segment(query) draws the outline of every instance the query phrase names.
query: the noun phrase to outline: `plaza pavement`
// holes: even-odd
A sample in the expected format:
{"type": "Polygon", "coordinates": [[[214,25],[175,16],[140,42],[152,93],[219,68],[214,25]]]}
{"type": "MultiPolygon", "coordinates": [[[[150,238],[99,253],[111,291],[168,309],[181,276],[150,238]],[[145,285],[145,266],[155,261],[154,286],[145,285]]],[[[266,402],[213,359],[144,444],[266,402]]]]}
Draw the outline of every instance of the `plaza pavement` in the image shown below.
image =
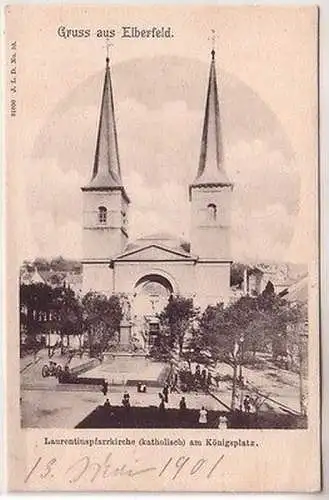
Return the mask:
{"type": "MultiPolygon", "coordinates": [[[[297,413],[300,410],[299,389],[300,380],[298,374],[275,367],[276,368],[268,368],[265,370],[259,370],[243,367],[243,376],[247,389],[243,392],[252,394],[255,390],[265,395],[286,405],[297,413]]],[[[232,367],[225,363],[217,363],[217,371],[223,376],[227,375],[232,376],[232,367]]],[[[307,381],[303,380],[304,388],[307,388],[307,381]]]]}
{"type": "MultiPolygon", "coordinates": [[[[49,360],[46,351],[38,353],[37,359],[22,359],[21,364],[21,399],[22,421],[23,427],[48,428],[73,428],[97,406],[104,403],[104,395],[97,389],[92,389],[88,392],[75,391],[74,387],[68,391],[64,390],[54,377],[42,378],[41,371],[43,364],[49,360]]],[[[264,370],[256,370],[243,367],[243,375],[246,383],[249,388],[239,395],[240,402],[245,393],[253,394],[254,389],[268,396],[285,404],[297,412],[299,411],[299,378],[297,374],[276,368],[264,370]]],[[[218,400],[206,394],[190,393],[184,394],[188,408],[200,409],[203,404],[206,408],[221,411],[227,409],[221,403],[229,407],[231,402],[232,381],[219,382],[219,387],[212,389],[218,400]]],[[[131,406],[159,406],[159,388],[148,387],[147,394],[137,393],[136,387],[126,387],[130,394],[131,406]]],[[[110,384],[108,398],[113,406],[120,405],[125,387],[110,384]]],[[[232,376],[232,367],[224,363],[218,363],[216,370],[223,376],[232,376]]],[[[178,408],[180,399],[183,394],[172,393],[169,397],[168,408],[178,408]]],[[[85,373],[89,375],[95,370],[94,376],[104,376],[105,372],[109,370],[109,365],[103,364],[85,373]]],[[[155,377],[160,368],[150,363],[150,377],[155,377]]],[[[274,409],[270,400],[263,405],[262,409],[274,409]]],[[[88,360],[72,359],[71,366],[88,360]]],[[[195,367],[191,366],[193,372],[195,367]]]]}
{"type": "MultiPolygon", "coordinates": [[[[86,392],[61,392],[49,390],[23,390],[21,396],[21,404],[22,426],[32,428],[73,428],[99,405],[102,405],[106,399],[100,391],[86,392]]],[[[158,406],[160,401],[157,388],[150,388],[147,393],[137,393],[136,388],[129,388],[131,406],[143,407],[154,406],[158,406]]],[[[200,409],[203,405],[209,410],[225,410],[225,408],[209,395],[203,394],[190,393],[184,394],[188,408],[200,409]]],[[[109,392],[106,397],[110,400],[111,405],[120,407],[123,395],[124,388],[115,387],[113,392],[109,392]]],[[[166,408],[179,408],[179,404],[182,394],[174,393],[169,395],[169,401],[166,408]]]]}

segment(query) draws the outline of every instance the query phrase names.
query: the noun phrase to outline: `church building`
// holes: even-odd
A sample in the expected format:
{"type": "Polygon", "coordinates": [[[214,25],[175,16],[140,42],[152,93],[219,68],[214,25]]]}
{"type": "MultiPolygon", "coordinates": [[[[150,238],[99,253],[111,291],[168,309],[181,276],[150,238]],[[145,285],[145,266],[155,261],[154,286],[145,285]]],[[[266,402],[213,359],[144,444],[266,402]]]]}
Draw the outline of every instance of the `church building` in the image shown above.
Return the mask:
{"type": "Polygon", "coordinates": [[[230,272],[231,264],[230,241],[230,207],[233,185],[225,173],[216,72],[215,50],[212,50],[198,168],[194,179],[187,183],[191,214],[190,243],[163,233],[146,236],[130,242],[128,226],[130,199],[122,182],[110,65],[108,57],[106,63],[95,156],[90,182],[82,188],[83,198],[83,294],[91,290],[108,294],[125,294],[134,317],[150,314],[161,310],[171,294],[194,298],[194,303],[202,308],[221,301],[227,302],[230,297],[230,272]]]}

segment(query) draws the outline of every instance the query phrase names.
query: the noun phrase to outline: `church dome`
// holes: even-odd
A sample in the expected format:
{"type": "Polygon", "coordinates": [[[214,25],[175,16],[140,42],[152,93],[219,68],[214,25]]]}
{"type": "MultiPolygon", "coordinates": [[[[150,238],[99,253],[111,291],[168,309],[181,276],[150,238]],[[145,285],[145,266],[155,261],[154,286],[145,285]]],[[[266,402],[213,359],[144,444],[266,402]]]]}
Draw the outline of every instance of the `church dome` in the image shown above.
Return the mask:
{"type": "Polygon", "coordinates": [[[188,253],[190,253],[190,243],[183,239],[169,233],[160,232],[158,233],[154,233],[150,235],[146,235],[141,237],[137,239],[133,242],[128,244],[125,251],[127,251],[154,244],[160,245],[188,253]]]}

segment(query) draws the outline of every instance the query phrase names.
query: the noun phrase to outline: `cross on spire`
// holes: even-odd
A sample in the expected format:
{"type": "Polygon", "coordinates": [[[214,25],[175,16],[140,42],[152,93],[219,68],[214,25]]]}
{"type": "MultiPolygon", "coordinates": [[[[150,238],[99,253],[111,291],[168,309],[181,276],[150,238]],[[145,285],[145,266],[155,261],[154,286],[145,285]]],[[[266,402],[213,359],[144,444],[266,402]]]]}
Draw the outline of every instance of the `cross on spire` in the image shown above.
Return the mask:
{"type": "Polygon", "coordinates": [[[216,31],[215,29],[211,29],[211,37],[207,38],[211,40],[211,45],[212,49],[211,51],[212,59],[214,59],[215,53],[215,49],[217,36],[216,35],[216,31]]]}
{"type": "Polygon", "coordinates": [[[114,46],[114,44],[110,42],[110,41],[109,37],[106,37],[105,50],[106,48],[106,60],[107,64],[109,63],[110,55],[110,48],[114,46]]]}

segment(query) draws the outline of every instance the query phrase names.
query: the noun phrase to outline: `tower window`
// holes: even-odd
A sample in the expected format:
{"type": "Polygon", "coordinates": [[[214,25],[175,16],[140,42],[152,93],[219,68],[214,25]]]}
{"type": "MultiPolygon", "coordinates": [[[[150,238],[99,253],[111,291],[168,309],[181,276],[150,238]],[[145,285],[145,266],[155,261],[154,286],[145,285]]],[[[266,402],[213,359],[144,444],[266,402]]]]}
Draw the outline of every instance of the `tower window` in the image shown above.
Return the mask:
{"type": "Polygon", "coordinates": [[[102,206],[98,207],[98,219],[99,223],[104,224],[106,224],[107,220],[107,211],[106,207],[102,206]]]}
{"type": "Polygon", "coordinates": [[[217,216],[217,208],[215,204],[211,203],[210,203],[207,208],[208,210],[208,214],[209,220],[214,221],[216,220],[217,216]]]}

